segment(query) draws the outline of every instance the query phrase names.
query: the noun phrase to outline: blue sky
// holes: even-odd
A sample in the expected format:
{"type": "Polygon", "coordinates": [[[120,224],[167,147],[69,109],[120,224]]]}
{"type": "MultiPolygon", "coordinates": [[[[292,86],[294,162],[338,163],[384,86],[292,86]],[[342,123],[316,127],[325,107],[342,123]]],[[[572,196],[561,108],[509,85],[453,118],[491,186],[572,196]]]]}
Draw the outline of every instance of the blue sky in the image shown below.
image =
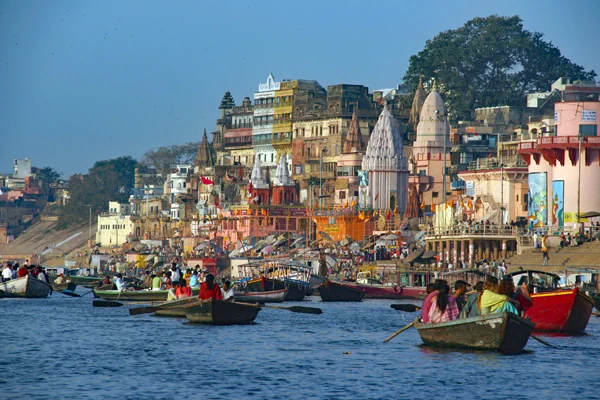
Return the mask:
{"type": "Polygon", "coordinates": [[[52,166],[66,177],[75,172],[85,172],[98,160],[130,155],[139,158],[145,151],[162,146],[200,140],[204,127],[210,132],[214,129],[220,100],[225,91],[231,91],[237,103],[253,93],[271,71],[277,79],[316,79],[323,85],[346,83],[365,84],[371,89],[394,87],[401,82],[411,56],[423,48],[425,41],[444,30],[457,28],[473,17],[495,14],[521,16],[527,30],[541,32],[572,61],[600,73],[600,53],[598,49],[600,1],[538,1],[351,1],[170,1],[43,1],[1,0],[0,5],[0,172],[11,172],[13,158],[31,157],[35,166],[52,166]]]}

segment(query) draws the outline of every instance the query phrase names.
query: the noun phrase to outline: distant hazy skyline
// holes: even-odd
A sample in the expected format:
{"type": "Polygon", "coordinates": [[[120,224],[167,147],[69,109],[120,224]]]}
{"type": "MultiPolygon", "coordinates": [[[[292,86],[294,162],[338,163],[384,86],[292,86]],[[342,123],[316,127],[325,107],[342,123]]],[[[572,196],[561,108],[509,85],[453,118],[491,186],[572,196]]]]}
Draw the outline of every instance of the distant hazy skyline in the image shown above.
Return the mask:
{"type": "Polygon", "coordinates": [[[220,101],[225,91],[231,91],[238,105],[245,95],[250,98],[271,71],[277,79],[315,79],[324,86],[341,83],[362,84],[371,89],[392,88],[401,83],[410,57],[422,49],[426,41],[444,30],[458,28],[470,19],[494,14],[521,17],[527,30],[540,32],[570,60],[600,74],[600,53],[598,49],[600,0],[563,2],[558,0],[485,2],[477,1],[279,1],[210,1],[91,1],[1,0],[0,5],[0,173],[11,173],[13,158],[32,158],[35,167],[52,166],[65,177],[77,172],[86,173],[95,161],[129,155],[138,158],[149,149],[201,139],[203,129],[214,131],[220,101]]]}

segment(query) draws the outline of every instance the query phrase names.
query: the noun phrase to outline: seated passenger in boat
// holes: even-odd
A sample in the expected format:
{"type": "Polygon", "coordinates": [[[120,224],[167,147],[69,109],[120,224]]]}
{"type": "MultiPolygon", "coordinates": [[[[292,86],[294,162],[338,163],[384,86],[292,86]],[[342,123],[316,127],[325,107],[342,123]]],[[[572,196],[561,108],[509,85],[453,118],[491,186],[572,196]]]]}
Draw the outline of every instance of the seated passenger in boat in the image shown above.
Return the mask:
{"type": "Polygon", "coordinates": [[[214,281],[215,277],[211,274],[207,274],[204,282],[201,284],[200,289],[199,300],[205,300],[214,299],[221,300],[223,299],[223,295],[221,291],[219,286],[214,281]]]}
{"type": "Polygon", "coordinates": [[[120,273],[116,275],[114,282],[118,291],[124,291],[127,289],[126,284],[126,283],[123,279],[123,277],[121,273],[120,273]]]}
{"type": "Polygon", "coordinates": [[[455,282],[454,289],[454,293],[453,295],[456,301],[459,312],[459,314],[462,310],[465,300],[465,294],[467,291],[467,282],[463,280],[458,280],[455,282]]]}
{"type": "Polygon", "coordinates": [[[467,300],[463,307],[461,312],[459,318],[468,318],[473,317],[480,316],[480,312],[478,306],[477,301],[483,290],[484,284],[483,280],[476,283],[474,288],[475,290],[466,294],[467,300]]]}
{"type": "Polygon", "coordinates": [[[422,306],[421,313],[421,319],[423,323],[429,323],[429,312],[431,308],[432,304],[432,300],[437,294],[440,287],[448,283],[444,280],[437,279],[434,283],[433,290],[425,299],[422,306]]]}
{"type": "Polygon", "coordinates": [[[181,280],[180,280],[179,284],[176,289],[176,293],[177,299],[181,299],[190,297],[192,296],[192,292],[191,288],[186,285],[186,281],[183,279],[181,280]]]}
{"type": "Polygon", "coordinates": [[[37,269],[38,274],[37,275],[37,279],[38,279],[44,282],[49,283],[48,275],[47,274],[41,266],[38,266],[37,269]]]}
{"type": "Polygon", "coordinates": [[[63,273],[60,273],[56,279],[55,278],[54,283],[59,284],[65,283],[65,281],[63,273]]]}
{"type": "Polygon", "coordinates": [[[152,282],[152,290],[161,290],[162,288],[162,274],[161,272],[157,272],[156,276],[153,277],[152,282]]]}
{"type": "Polygon", "coordinates": [[[190,279],[189,280],[189,286],[192,288],[197,288],[201,285],[200,284],[197,274],[198,275],[197,271],[194,270],[191,275],[190,279]]]}
{"type": "Polygon", "coordinates": [[[438,323],[450,321],[457,319],[459,315],[459,313],[455,298],[450,293],[449,285],[443,284],[444,285],[439,285],[431,301],[431,306],[429,312],[429,323],[438,323]]]}
{"type": "Polygon", "coordinates": [[[527,284],[527,277],[523,276],[519,281],[520,285],[518,292],[515,289],[514,281],[510,278],[503,279],[499,285],[498,290],[498,294],[503,294],[517,301],[519,305],[515,305],[519,314],[525,313],[532,305],[533,307],[533,302],[529,294],[529,290],[527,284]]]}
{"type": "Polygon", "coordinates": [[[228,301],[234,301],[235,299],[234,293],[234,289],[231,285],[231,283],[228,279],[224,284],[222,289],[221,290],[223,296],[223,300],[228,301]]]}
{"type": "Polygon", "coordinates": [[[486,279],[482,293],[477,302],[481,315],[487,315],[491,313],[498,313],[506,311],[514,313],[518,315],[519,314],[515,306],[519,304],[517,301],[505,295],[498,293],[498,278],[490,276],[486,279]]]}

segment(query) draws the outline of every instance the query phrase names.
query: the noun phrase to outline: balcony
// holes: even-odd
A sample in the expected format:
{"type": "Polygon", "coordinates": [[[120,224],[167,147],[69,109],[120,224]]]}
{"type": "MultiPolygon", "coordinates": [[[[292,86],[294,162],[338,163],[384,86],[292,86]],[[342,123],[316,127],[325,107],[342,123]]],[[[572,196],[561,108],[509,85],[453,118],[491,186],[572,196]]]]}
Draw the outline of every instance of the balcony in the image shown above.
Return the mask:
{"type": "Polygon", "coordinates": [[[271,136],[267,137],[269,138],[253,138],[252,143],[252,145],[256,146],[259,145],[269,145],[273,144],[273,141],[271,136]]]}
{"type": "Polygon", "coordinates": [[[292,139],[291,135],[282,137],[276,136],[274,135],[272,139],[272,143],[275,145],[283,145],[290,144],[292,143],[292,139]]]}

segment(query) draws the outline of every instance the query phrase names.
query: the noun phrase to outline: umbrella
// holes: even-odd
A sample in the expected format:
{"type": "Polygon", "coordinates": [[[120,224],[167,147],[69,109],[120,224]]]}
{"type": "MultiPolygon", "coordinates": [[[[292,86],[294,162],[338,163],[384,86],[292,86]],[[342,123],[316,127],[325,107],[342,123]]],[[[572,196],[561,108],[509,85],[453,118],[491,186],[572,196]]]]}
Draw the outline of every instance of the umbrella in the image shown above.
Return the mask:
{"type": "Polygon", "coordinates": [[[581,218],[589,218],[598,217],[600,216],[600,212],[594,211],[590,212],[587,212],[581,215],[581,218]]]}
{"type": "Polygon", "coordinates": [[[305,237],[301,237],[299,238],[298,238],[292,242],[291,247],[297,247],[305,241],[305,237]]]}
{"type": "Polygon", "coordinates": [[[340,247],[341,246],[346,246],[353,242],[352,238],[346,238],[339,242],[340,247]]]}
{"type": "Polygon", "coordinates": [[[287,242],[287,239],[280,239],[278,240],[274,243],[273,244],[274,247],[278,247],[287,242]]]}
{"type": "Polygon", "coordinates": [[[199,244],[195,247],[195,250],[202,250],[206,248],[212,246],[216,246],[212,243],[207,241],[199,244]]]}
{"type": "Polygon", "coordinates": [[[143,243],[137,243],[133,248],[134,250],[139,251],[149,248],[147,247],[149,246],[143,243]]]}
{"type": "Polygon", "coordinates": [[[270,245],[268,245],[262,249],[261,253],[265,254],[269,254],[275,250],[274,246],[270,245]]]}
{"type": "Polygon", "coordinates": [[[266,237],[265,240],[268,244],[270,244],[274,243],[277,239],[275,235],[270,235],[266,237]]]}
{"type": "Polygon", "coordinates": [[[323,231],[318,231],[318,234],[321,235],[322,238],[328,241],[333,241],[331,236],[325,232],[323,231]]]}
{"type": "Polygon", "coordinates": [[[421,256],[422,256],[425,251],[424,249],[420,249],[412,252],[406,256],[406,257],[404,260],[405,263],[409,263],[414,261],[421,256]]]}

